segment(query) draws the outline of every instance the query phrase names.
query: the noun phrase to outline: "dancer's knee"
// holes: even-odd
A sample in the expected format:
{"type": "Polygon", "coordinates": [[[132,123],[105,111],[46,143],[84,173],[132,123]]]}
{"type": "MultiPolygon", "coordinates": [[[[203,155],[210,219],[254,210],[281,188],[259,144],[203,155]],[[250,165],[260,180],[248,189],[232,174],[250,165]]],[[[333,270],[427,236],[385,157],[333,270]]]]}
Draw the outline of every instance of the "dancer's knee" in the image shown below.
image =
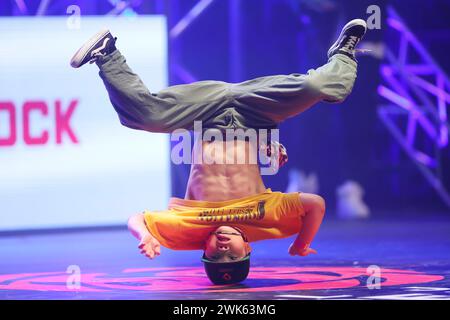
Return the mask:
{"type": "Polygon", "coordinates": [[[335,75],[329,75],[318,73],[314,73],[306,78],[307,86],[308,89],[311,93],[325,101],[330,102],[338,103],[344,101],[351,92],[353,87],[354,79],[348,79],[347,77],[343,77],[335,75]]]}
{"type": "Polygon", "coordinates": [[[316,194],[302,193],[299,194],[300,200],[305,211],[312,211],[323,214],[324,216],[326,209],[326,203],[323,197],[320,196],[316,194]]]}
{"type": "Polygon", "coordinates": [[[310,95],[321,98],[325,96],[324,84],[326,83],[326,80],[319,74],[315,72],[311,73],[309,73],[304,79],[305,82],[304,85],[306,89],[309,93],[310,95]]]}
{"type": "Polygon", "coordinates": [[[340,103],[344,101],[350,94],[352,90],[352,86],[346,86],[346,85],[341,83],[341,84],[337,83],[335,85],[325,92],[324,91],[325,96],[324,101],[334,103],[340,103]]]}
{"type": "Polygon", "coordinates": [[[126,127],[131,129],[142,130],[157,133],[165,133],[170,132],[170,130],[165,122],[160,119],[156,116],[136,117],[130,117],[119,115],[119,119],[121,124],[126,127]]]}

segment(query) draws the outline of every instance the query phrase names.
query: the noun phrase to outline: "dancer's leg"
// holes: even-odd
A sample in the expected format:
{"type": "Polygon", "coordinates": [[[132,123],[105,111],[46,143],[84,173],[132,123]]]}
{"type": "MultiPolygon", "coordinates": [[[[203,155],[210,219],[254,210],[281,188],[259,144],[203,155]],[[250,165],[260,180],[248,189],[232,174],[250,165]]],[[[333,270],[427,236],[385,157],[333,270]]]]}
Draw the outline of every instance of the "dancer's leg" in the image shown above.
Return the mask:
{"type": "Polygon", "coordinates": [[[238,111],[251,119],[254,118],[256,122],[259,122],[259,117],[267,118],[277,123],[296,115],[306,110],[320,101],[341,102],[350,94],[356,77],[357,65],[356,61],[342,54],[336,54],[329,59],[328,63],[316,69],[311,69],[305,74],[295,74],[270,76],[258,78],[233,85],[231,88],[233,99],[231,102],[236,107],[238,111]]]}
{"type": "Polygon", "coordinates": [[[115,47],[115,39],[107,29],[100,31],[85,43],[75,54],[71,60],[71,65],[76,68],[80,67],[88,62],[96,62],[100,70],[99,74],[103,81],[107,90],[112,104],[117,112],[122,124],[131,128],[157,132],[171,132],[178,128],[192,129],[195,120],[202,120],[204,128],[213,127],[217,125],[226,125],[227,116],[222,109],[229,105],[229,90],[230,84],[219,81],[201,81],[190,84],[169,87],[157,93],[151,93],[137,74],[133,72],[127,64],[125,58],[115,47]]]}
{"type": "Polygon", "coordinates": [[[112,103],[119,116],[121,123],[127,127],[155,132],[170,132],[179,128],[192,129],[194,120],[202,120],[205,126],[208,126],[208,120],[213,118],[214,114],[229,103],[228,89],[230,84],[219,81],[202,81],[184,85],[171,86],[157,93],[151,93],[143,83],[138,75],[133,72],[127,64],[124,56],[117,50],[109,55],[98,59],[97,64],[100,69],[99,74],[105,85],[112,103]]]}
{"type": "Polygon", "coordinates": [[[258,78],[233,85],[231,89],[233,98],[232,102],[238,111],[246,117],[250,126],[260,123],[262,118],[278,123],[288,118],[296,115],[306,110],[319,101],[341,102],[350,94],[356,78],[357,64],[355,57],[355,48],[366,32],[366,24],[364,20],[355,19],[345,25],[339,37],[328,52],[328,63],[316,69],[311,69],[305,74],[278,75],[258,78]]]}

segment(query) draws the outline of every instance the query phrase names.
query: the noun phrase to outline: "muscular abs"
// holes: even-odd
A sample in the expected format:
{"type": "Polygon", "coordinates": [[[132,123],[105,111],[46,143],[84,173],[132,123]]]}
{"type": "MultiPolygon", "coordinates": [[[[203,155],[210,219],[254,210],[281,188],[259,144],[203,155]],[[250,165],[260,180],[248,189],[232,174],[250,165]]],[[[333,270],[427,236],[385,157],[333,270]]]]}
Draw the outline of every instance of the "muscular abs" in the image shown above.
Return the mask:
{"type": "Polygon", "coordinates": [[[199,156],[199,142],[202,147],[202,164],[192,164],[185,199],[205,201],[225,201],[249,196],[264,192],[266,189],[262,180],[259,167],[254,158],[251,158],[251,154],[256,155],[255,148],[249,142],[243,141],[236,141],[233,143],[228,143],[220,141],[199,141],[194,149],[194,153],[199,156]]]}

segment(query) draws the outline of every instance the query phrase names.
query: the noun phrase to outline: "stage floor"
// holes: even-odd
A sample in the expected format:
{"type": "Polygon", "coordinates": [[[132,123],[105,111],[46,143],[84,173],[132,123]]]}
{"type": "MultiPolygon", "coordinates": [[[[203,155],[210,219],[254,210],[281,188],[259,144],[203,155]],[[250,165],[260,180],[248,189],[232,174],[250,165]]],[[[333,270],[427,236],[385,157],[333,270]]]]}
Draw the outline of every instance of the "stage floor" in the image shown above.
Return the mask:
{"type": "Polygon", "coordinates": [[[139,254],[136,241],[125,228],[41,234],[4,235],[0,237],[0,299],[216,299],[365,299],[450,299],[450,215],[424,216],[409,219],[377,220],[354,222],[337,221],[327,217],[312,247],[318,250],[318,255],[305,257],[292,257],[287,254],[287,249],[293,238],[254,243],[249,277],[244,283],[232,286],[212,286],[204,274],[200,260],[201,251],[174,251],[163,248],[161,256],[154,260],[149,260],[139,254]]]}

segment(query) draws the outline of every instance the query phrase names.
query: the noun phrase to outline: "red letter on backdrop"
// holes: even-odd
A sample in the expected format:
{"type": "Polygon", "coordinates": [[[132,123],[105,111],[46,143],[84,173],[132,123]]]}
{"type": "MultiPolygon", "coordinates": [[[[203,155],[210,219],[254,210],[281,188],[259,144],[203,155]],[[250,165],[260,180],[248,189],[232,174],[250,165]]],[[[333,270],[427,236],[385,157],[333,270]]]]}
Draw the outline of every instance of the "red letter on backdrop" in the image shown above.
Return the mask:
{"type": "Polygon", "coordinates": [[[48,109],[47,104],[43,101],[27,101],[23,106],[23,132],[24,142],[28,145],[35,145],[46,144],[49,138],[49,134],[47,130],[43,130],[41,136],[32,137],[30,133],[30,114],[32,110],[40,111],[43,115],[48,116],[48,109]]]}
{"type": "Polygon", "coordinates": [[[71,100],[70,104],[65,113],[62,112],[61,101],[57,100],[55,105],[56,105],[55,113],[56,121],[56,140],[57,144],[62,144],[62,135],[65,130],[73,143],[78,143],[78,140],[70,126],[69,122],[79,100],[71,100]]]}
{"type": "MultiPolygon", "coordinates": [[[[9,112],[9,136],[5,138],[4,137],[0,137],[0,146],[10,146],[15,144],[16,140],[16,116],[14,104],[11,102],[0,102],[0,112],[5,109],[8,114],[9,112]]],[[[1,121],[0,123],[0,127],[2,125],[1,121]]]]}

